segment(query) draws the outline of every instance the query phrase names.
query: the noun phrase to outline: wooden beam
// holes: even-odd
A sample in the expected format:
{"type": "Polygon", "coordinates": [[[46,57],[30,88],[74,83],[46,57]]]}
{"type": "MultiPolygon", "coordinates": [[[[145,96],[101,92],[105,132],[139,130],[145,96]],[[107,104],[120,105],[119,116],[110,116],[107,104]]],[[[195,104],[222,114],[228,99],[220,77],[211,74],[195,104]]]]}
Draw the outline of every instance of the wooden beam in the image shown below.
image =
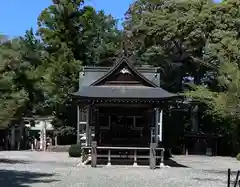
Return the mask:
{"type": "Polygon", "coordinates": [[[108,81],[104,84],[106,85],[107,84],[117,84],[126,85],[131,84],[132,85],[133,84],[138,85],[142,85],[141,82],[137,81],[108,81]]]}

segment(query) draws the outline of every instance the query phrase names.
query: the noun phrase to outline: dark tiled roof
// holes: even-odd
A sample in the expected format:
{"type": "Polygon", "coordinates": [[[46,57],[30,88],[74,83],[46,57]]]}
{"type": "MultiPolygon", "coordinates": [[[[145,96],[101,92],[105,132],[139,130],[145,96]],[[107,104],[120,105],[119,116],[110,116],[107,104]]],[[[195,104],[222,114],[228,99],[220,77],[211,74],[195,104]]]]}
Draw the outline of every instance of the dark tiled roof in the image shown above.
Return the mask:
{"type": "Polygon", "coordinates": [[[114,67],[88,67],[84,68],[84,71],[80,73],[79,88],[78,92],[71,94],[77,98],[101,99],[99,98],[108,99],[146,99],[150,100],[153,99],[157,100],[169,98],[179,96],[168,92],[160,87],[160,74],[156,68],[144,67],[133,67],[124,56],[117,61],[114,67]],[[103,82],[112,75],[113,75],[120,70],[126,67],[135,75],[146,83],[141,86],[125,85],[104,85],[100,84],[103,82]]]}
{"type": "MultiPolygon", "coordinates": [[[[90,85],[102,77],[106,74],[111,70],[111,67],[85,67],[83,71],[84,72],[81,72],[79,83],[79,87],[85,86],[89,86],[90,85]]],[[[144,76],[145,78],[159,86],[160,84],[160,73],[156,73],[157,69],[158,68],[144,67],[136,67],[136,70],[144,76]]]]}
{"type": "Polygon", "coordinates": [[[83,98],[107,98],[112,99],[110,98],[121,99],[164,99],[178,96],[175,94],[170,93],[163,89],[159,87],[155,87],[137,86],[85,86],[87,87],[83,87],[77,92],[72,94],[75,96],[83,98]]]}

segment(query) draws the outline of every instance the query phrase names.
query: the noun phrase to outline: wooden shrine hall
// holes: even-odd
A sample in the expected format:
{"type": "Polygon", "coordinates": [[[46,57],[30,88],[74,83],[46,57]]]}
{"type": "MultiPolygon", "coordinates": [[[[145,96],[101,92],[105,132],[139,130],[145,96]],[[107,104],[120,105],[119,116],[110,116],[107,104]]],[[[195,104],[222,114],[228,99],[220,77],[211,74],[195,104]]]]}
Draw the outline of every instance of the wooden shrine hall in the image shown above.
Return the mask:
{"type": "MultiPolygon", "coordinates": [[[[160,74],[156,68],[142,67],[134,67],[126,57],[121,57],[113,67],[87,67],[80,73],[79,82],[79,90],[72,94],[78,106],[77,133],[77,143],[84,143],[85,148],[91,148],[94,153],[93,146],[96,152],[102,153],[100,149],[107,151],[108,165],[111,158],[126,154],[131,158],[131,151],[133,151],[132,157],[136,165],[137,154],[142,151],[141,156],[144,151],[149,152],[151,145],[155,149],[161,149],[162,133],[162,108],[163,104],[178,96],[168,92],[160,87],[160,74]]],[[[156,154],[153,149],[152,155],[156,154]]]]}

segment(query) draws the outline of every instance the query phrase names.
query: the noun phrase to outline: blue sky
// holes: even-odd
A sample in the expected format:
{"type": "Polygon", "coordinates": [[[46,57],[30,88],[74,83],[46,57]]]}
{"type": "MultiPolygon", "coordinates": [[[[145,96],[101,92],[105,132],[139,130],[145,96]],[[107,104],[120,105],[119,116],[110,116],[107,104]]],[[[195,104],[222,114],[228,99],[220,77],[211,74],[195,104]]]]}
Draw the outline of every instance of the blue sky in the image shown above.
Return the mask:
{"type": "MultiPolygon", "coordinates": [[[[24,34],[26,30],[32,27],[36,30],[37,24],[37,18],[41,11],[45,8],[49,6],[52,0],[2,0],[0,8],[0,34],[8,35],[12,37],[22,35],[24,34]]],[[[129,6],[134,0],[86,0],[87,4],[94,6],[98,10],[103,10],[109,14],[111,13],[114,17],[118,19],[122,19],[125,13],[129,6]]],[[[215,0],[218,1],[220,0],[215,0]]]]}
{"type": "MultiPolygon", "coordinates": [[[[47,7],[51,4],[51,0],[2,0],[0,8],[0,34],[11,36],[11,37],[16,36],[23,35],[27,29],[33,27],[36,31],[37,23],[37,18],[43,9],[47,7]]],[[[86,0],[86,3],[94,6],[98,10],[103,10],[107,13],[111,13],[114,17],[118,19],[122,19],[124,14],[133,0],[86,0]]]]}

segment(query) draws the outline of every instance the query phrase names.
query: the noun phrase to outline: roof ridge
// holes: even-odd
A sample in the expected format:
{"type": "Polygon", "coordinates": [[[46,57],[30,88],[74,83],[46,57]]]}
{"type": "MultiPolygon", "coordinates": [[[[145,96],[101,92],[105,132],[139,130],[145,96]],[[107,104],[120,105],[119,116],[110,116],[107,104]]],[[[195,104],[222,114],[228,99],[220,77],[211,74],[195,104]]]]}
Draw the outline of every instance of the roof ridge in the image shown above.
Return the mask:
{"type": "Polygon", "coordinates": [[[128,64],[127,65],[131,70],[132,71],[143,80],[147,83],[153,87],[160,87],[154,83],[153,82],[149,80],[138,71],[133,65],[134,64],[129,63],[129,59],[127,57],[123,56],[121,58],[117,60],[115,65],[102,77],[91,84],[90,86],[94,86],[98,84],[104,80],[112,74],[124,63],[128,64]]]}

